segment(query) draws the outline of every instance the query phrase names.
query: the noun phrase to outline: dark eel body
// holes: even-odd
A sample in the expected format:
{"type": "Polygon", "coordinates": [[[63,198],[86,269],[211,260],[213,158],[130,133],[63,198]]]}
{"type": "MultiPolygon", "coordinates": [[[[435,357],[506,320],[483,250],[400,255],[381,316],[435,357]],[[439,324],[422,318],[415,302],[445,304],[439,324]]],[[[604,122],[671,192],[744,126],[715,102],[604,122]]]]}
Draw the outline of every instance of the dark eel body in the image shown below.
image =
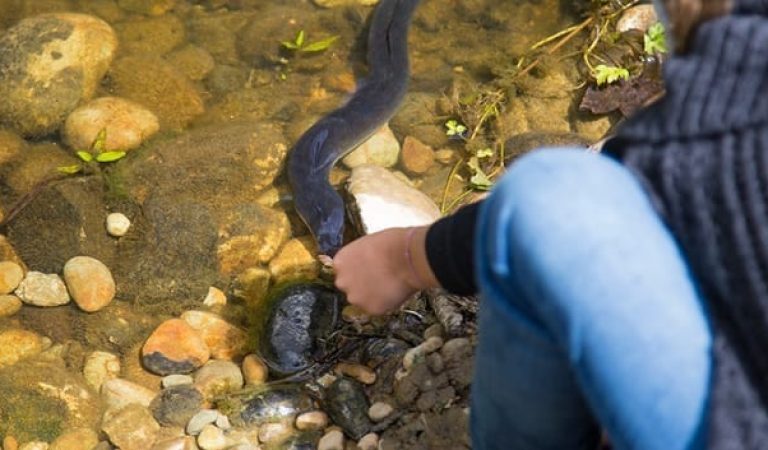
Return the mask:
{"type": "Polygon", "coordinates": [[[419,0],[381,0],[373,14],[368,39],[368,49],[367,56],[369,73],[351,99],[344,105],[324,117],[303,134],[291,151],[288,158],[287,171],[293,194],[295,208],[309,228],[316,240],[321,254],[333,256],[343,244],[344,220],[344,202],[328,181],[330,171],[337,161],[368,138],[394,115],[407,90],[409,75],[409,66],[407,46],[407,34],[412,14],[419,0]]]}

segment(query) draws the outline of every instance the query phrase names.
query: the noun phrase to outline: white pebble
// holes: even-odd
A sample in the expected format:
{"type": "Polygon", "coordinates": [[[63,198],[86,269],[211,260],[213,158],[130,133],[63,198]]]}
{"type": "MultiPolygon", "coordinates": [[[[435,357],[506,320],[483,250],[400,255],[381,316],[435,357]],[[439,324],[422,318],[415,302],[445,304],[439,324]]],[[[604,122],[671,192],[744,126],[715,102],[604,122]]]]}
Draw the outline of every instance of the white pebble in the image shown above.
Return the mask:
{"type": "Polygon", "coordinates": [[[207,295],[203,301],[204,305],[211,307],[219,305],[223,306],[227,304],[227,299],[225,294],[220,290],[214,287],[209,287],[207,295]]]}
{"type": "Polygon", "coordinates": [[[328,415],[322,411],[310,411],[300,414],[296,419],[296,428],[303,431],[306,430],[317,430],[325,428],[328,423],[328,415]]]}
{"type": "Polygon", "coordinates": [[[130,227],[131,223],[127,216],[121,213],[112,213],[107,216],[106,223],[107,232],[112,236],[117,237],[121,237],[125,235],[130,227]]]}
{"type": "Polygon", "coordinates": [[[378,422],[389,416],[393,412],[394,408],[387,403],[383,402],[376,402],[371,405],[368,411],[368,415],[371,420],[378,422]]]}
{"type": "Polygon", "coordinates": [[[162,378],[161,383],[163,388],[166,388],[174,386],[193,384],[194,380],[193,380],[192,376],[183,374],[172,374],[162,378]]]}
{"type": "Polygon", "coordinates": [[[63,280],[57,274],[45,274],[34,271],[29,271],[14,293],[25,303],[43,307],[58,306],[66,304],[70,302],[70,297],[63,280]]]}
{"type": "Polygon", "coordinates": [[[229,419],[227,415],[219,413],[217,418],[215,422],[215,425],[219,428],[223,430],[227,430],[231,428],[231,424],[229,419]]]}
{"type": "Polygon", "coordinates": [[[186,429],[187,434],[192,435],[198,435],[203,429],[206,425],[211,424],[216,421],[219,414],[218,411],[210,409],[203,409],[193,416],[188,423],[186,429]]]}
{"type": "Polygon", "coordinates": [[[379,436],[375,433],[369,433],[364,436],[358,441],[357,446],[361,450],[377,450],[379,445],[379,436]]]}
{"type": "Polygon", "coordinates": [[[341,430],[335,429],[331,429],[321,438],[318,444],[318,450],[344,450],[344,436],[341,430]]]}

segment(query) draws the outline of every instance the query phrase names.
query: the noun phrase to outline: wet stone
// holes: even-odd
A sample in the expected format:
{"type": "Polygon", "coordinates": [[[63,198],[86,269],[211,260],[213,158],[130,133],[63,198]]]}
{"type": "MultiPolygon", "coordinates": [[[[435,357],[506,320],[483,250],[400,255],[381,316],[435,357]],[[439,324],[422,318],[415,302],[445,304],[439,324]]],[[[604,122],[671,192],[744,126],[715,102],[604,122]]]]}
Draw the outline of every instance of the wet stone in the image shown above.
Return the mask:
{"type": "Polygon", "coordinates": [[[327,402],[326,409],[333,422],[341,427],[348,435],[357,440],[370,431],[372,425],[367,415],[369,407],[367,398],[361,384],[348,378],[342,377],[334,382],[327,390],[327,402]]]}
{"type": "Polygon", "coordinates": [[[344,450],[344,436],[341,430],[335,429],[330,429],[327,433],[323,435],[318,444],[318,450],[344,450]]]}
{"type": "Polygon", "coordinates": [[[322,411],[311,411],[299,415],[296,419],[296,428],[303,431],[306,430],[320,430],[325,428],[328,423],[328,415],[322,411]]]}
{"type": "Polygon", "coordinates": [[[396,356],[404,354],[410,347],[406,342],[398,339],[390,338],[375,338],[367,340],[363,348],[362,359],[369,367],[377,367],[384,362],[396,356]]]}
{"type": "Polygon", "coordinates": [[[440,353],[445,364],[445,372],[451,381],[452,385],[458,389],[468,388],[471,383],[473,370],[473,348],[468,338],[457,338],[447,341],[441,350],[440,353]]]}
{"type": "Polygon", "coordinates": [[[202,366],[210,358],[210,353],[205,343],[198,333],[186,321],[179,319],[170,319],[160,325],[150,336],[142,348],[142,362],[145,367],[152,372],[160,375],[179,374],[189,373],[202,366]]]}
{"type": "Polygon", "coordinates": [[[117,378],[120,374],[121,366],[119,357],[112,353],[100,351],[94,351],[87,355],[84,365],[83,373],[88,384],[98,392],[103,384],[108,380],[117,378]]]}
{"type": "Polygon", "coordinates": [[[334,289],[321,284],[303,283],[290,286],[276,293],[273,298],[266,301],[265,306],[270,308],[264,330],[259,342],[260,354],[272,373],[278,376],[284,376],[308,368],[318,358],[322,358],[322,351],[317,340],[325,338],[335,329],[338,319],[342,294],[334,289]]]}
{"type": "Polygon", "coordinates": [[[25,358],[39,354],[43,350],[41,337],[35,333],[20,329],[8,329],[0,332],[0,367],[12,365],[25,358]]]}
{"type": "Polygon", "coordinates": [[[79,308],[87,312],[94,312],[103,308],[111,302],[115,295],[116,289],[115,282],[109,269],[100,261],[94,258],[86,256],[77,256],[67,261],[64,266],[63,273],[69,292],[79,308]]]}
{"type": "Polygon", "coordinates": [[[179,437],[165,439],[158,439],[150,450],[197,450],[199,449],[194,438],[189,436],[179,437]]]}
{"type": "Polygon", "coordinates": [[[104,381],[101,388],[101,395],[106,405],[113,410],[117,410],[122,408],[131,403],[136,403],[148,407],[156,395],[155,391],[127,380],[119,378],[104,381]]]}
{"type": "Polygon", "coordinates": [[[201,409],[203,402],[203,395],[194,387],[190,385],[181,385],[168,388],[162,390],[158,396],[154,398],[149,407],[155,419],[163,426],[185,426],[194,415],[201,409]]]}
{"type": "Polygon", "coordinates": [[[203,311],[186,311],[181,315],[181,319],[191,326],[202,338],[210,352],[210,356],[217,359],[229,360],[238,359],[245,354],[245,345],[248,340],[245,331],[238,327],[228,322],[218,315],[214,313],[203,311]]]}
{"type": "Polygon", "coordinates": [[[63,281],[57,274],[45,274],[31,270],[15,291],[16,295],[25,303],[37,306],[47,307],[64,305],[70,302],[70,297],[63,281]]]}
{"type": "Polygon", "coordinates": [[[368,367],[363,365],[344,362],[336,364],[335,370],[336,372],[353,378],[361,383],[368,385],[374,384],[376,380],[376,373],[368,367]]]}
{"type": "Polygon", "coordinates": [[[359,450],[377,450],[379,445],[379,436],[374,433],[369,433],[360,439],[357,444],[359,450]]]}
{"type": "Polygon", "coordinates": [[[227,448],[227,440],[224,431],[212,424],[207,424],[202,430],[198,436],[197,441],[198,445],[204,450],[221,450],[227,448]]]}
{"type": "Polygon", "coordinates": [[[114,237],[121,237],[128,233],[131,223],[127,216],[121,213],[117,212],[115,213],[111,213],[107,216],[106,223],[106,229],[109,234],[114,237]]]}
{"type": "Polygon", "coordinates": [[[102,426],[102,430],[108,436],[110,441],[122,450],[145,450],[151,447],[155,439],[160,427],[147,408],[138,404],[129,404],[115,413],[112,417],[107,418],[102,426]]]}
{"type": "Polygon", "coordinates": [[[433,165],[435,161],[435,153],[432,148],[413,137],[407,136],[404,141],[401,157],[401,161],[404,171],[410,175],[420,175],[426,173],[433,165]]]}
{"type": "Polygon", "coordinates": [[[371,165],[383,167],[392,167],[397,163],[400,151],[400,145],[388,125],[385,125],[364,142],[342,159],[343,164],[350,169],[364,165],[371,165]]]}
{"type": "Polygon", "coordinates": [[[202,409],[195,414],[188,422],[186,426],[186,432],[190,435],[198,435],[206,425],[214,423],[219,415],[218,411],[210,409],[202,409]]]}
{"type": "Polygon", "coordinates": [[[0,295],[0,318],[5,317],[11,316],[17,313],[21,308],[22,304],[21,300],[17,297],[13,295],[0,295]]]}
{"type": "Polygon", "coordinates": [[[0,264],[0,294],[9,294],[16,289],[24,278],[24,272],[20,265],[11,261],[2,261],[0,264]]]}
{"type": "Polygon", "coordinates": [[[242,408],[237,417],[230,417],[234,423],[243,422],[247,425],[260,425],[267,422],[272,422],[293,417],[304,412],[316,409],[315,403],[311,396],[299,386],[285,384],[287,385],[273,385],[251,394],[242,401],[242,408]]]}
{"type": "Polygon", "coordinates": [[[256,355],[251,354],[245,357],[242,363],[242,369],[243,375],[246,385],[260,385],[267,381],[268,375],[268,369],[265,363],[256,355]]]}
{"type": "Polygon", "coordinates": [[[70,450],[91,449],[96,446],[99,442],[98,434],[94,430],[87,428],[77,428],[66,431],[52,442],[48,450],[70,450]]]}
{"type": "Polygon", "coordinates": [[[94,100],[76,109],[68,115],[62,130],[63,139],[71,149],[89,149],[101,131],[106,131],[105,148],[109,150],[117,149],[123,151],[131,150],[139,146],[159,130],[159,123],[157,117],[150,111],[137,103],[117,97],[103,97],[94,100]]]}
{"type": "Polygon", "coordinates": [[[283,442],[293,433],[293,429],[287,424],[283,422],[276,422],[274,423],[267,423],[261,426],[260,425],[258,437],[260,441],[266,444],[277,444],[283,442]]]}
{"type": "Polygon", "coordinates": [[[206,296],[203,301],[203,304],[208,307],[211,308],[219,306],[223,306],[227,304],[227,299],[225,294],[221,290],[214,287],[210,287],[206,296]]]}
{"type": "Polygon", "coordinates": [[[389,404],[384,402],[375,402],[368,410],[368,415],[371,420],[378,422],[384,419],[390,415],[395,409],[389,404]]]}
{"type": "Polygon", "coordinates": [[[244,384],[242,373],[237,365],[231,361],[213,360],[208,362],[194,374],[194,385],[203,395],[207,399],[217,395],[242,388],[244,384]]]}
{"type": "Polygon", "coordinates": [[[163,388],[169,388],[175,386],[188,385],[192,385],[194,381],[193,377],[188,375],[178,374],[173,374],[164,377],[161,381],[163,388]]]}

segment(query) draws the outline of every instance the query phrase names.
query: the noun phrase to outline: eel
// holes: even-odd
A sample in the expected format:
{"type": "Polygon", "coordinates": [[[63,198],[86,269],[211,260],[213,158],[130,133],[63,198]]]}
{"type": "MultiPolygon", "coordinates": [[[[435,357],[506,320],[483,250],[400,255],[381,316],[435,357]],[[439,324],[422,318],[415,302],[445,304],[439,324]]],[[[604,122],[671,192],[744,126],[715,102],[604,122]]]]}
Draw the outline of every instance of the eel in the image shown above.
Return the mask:
{"type": "Polygon", "coordinates": [[[289,153],[287,165],[287,174],[293,195],[294,207],[316,240],[320,254],[333,257],[343,244],[345,210],[343,199],[330,184],[328,179],[331,168],[343,157],[367,139],[393,116],[406,93],[409,79],[409,66],[407,36],[411,18],[419,0],[381,0],[373,13],[368,37],[367,50],[368,73],[347,103],[322,118],[302,135],[289,153]]]}

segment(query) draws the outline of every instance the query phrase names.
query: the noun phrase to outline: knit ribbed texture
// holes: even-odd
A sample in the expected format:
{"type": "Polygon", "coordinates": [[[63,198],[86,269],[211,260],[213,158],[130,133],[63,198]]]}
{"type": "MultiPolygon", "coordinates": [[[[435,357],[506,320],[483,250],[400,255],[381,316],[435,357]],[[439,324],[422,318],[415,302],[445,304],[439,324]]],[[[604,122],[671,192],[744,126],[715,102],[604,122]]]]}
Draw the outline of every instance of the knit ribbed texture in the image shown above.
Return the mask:
{"type": "Polygon", "coordinates": [[[679,241],[707,300],[716,334],[715,357],[716,363],[710,429],[710,448],[736,449],[768,448],[768,418],[765,407],[768,403],[768,16],[768,0],[742,0],[732,15],[707,22],[700,27],[689,54],[671,59],[665,64],[666,96],[660,103],[640,113],[625,125],[609,144],[607,151],[618,154],[645,184],[668,225],[679,241]]]}

